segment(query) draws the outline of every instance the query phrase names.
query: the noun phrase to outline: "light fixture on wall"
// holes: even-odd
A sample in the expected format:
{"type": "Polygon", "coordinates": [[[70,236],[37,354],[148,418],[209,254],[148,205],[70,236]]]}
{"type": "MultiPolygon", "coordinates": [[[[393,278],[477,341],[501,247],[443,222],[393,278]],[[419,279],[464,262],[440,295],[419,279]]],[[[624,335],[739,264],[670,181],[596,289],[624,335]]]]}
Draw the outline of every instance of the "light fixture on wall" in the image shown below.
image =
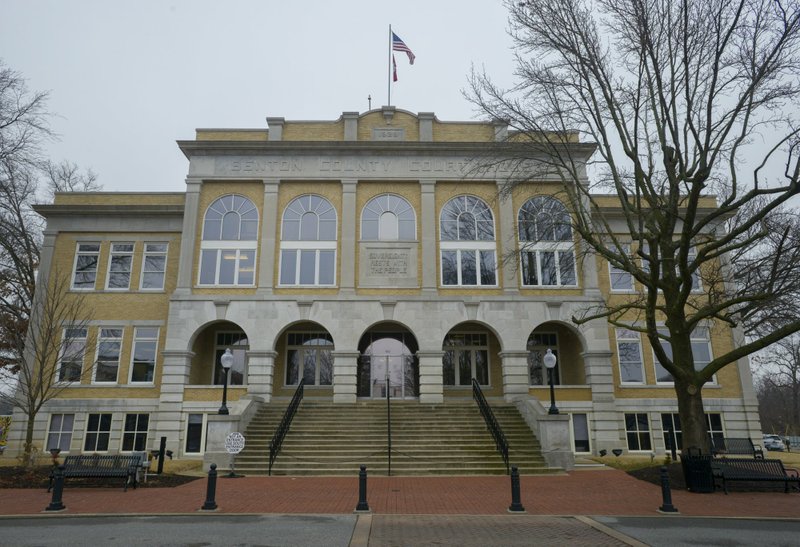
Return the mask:
{"type": "Polygon", "coordinates": [[[234,362],[234,358],[229,347],[221,357],[220,360],[221,365],[224,371],[224,377],[222,405],[219,409],[218,414],[223,415],[228,415],[229,411],[227,407],[227,396],[228,378],[229,372],[234,362]]]}
{"type": "Polygon", "coordinates": [[[551,399],[551,404],[547,414],[554,415],[559,414],[559,411],[555,403],[554,378],[554,371],[557,361],[556,355],[552,353],[552,350],[548,348],[544,357],[543,360],[545,366],[549,372],[550,393],[551,399]]]}

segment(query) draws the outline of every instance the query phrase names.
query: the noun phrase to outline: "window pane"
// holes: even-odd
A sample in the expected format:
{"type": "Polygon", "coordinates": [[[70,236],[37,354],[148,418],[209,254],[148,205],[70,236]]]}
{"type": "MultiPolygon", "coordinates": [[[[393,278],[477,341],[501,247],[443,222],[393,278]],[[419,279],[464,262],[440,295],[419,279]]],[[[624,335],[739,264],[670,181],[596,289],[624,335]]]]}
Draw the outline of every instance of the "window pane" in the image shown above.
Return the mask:
{"type": "Polygon", "coordinates": [[[318,234],[318,218],[316,213],[308,212],[301,217],[300,239],[304,241],[315,241],[319,239],[318,234]]]}
{"type": "Polygon", "coordinates": [[[549,286],[557,285],[557,277],[555,263],[555,253],[553,252],[542,251],[539,254],[541,262],[542,285],[549,286]]]}
{"type": "Polygon", "coordinates": [[[237,252],[234,250],[222,250],[220,263],[218,285],[233,285],[235,282],[235,276],[237,257],[237,252]]]}
{"type": "Polygon", "coordinates": [[[471,351],[458,351],[459,365],[459,385],[464,386],[471,385],[472,372],[471,351]]]}
{"type": "Polygon", "coordinates": [[[455,352],[451,351],[446,351],[443,356],[443,381],[444,385],[455,385],[455,352]]]}
{"type": "Polygon", "coordinates": [[[222,226],[222,239],[228,241],[234,241],[239,239],[239,226],[240,218],[238,213],[231,211],[223,215],[222,226]]]}
{"type": "Polygon", "coordinates": [[[488,361],[488,352],[485,350],[477,350],[474,352],[475,362],[475,371],[477,380],[480,385],[485,386],[489,384],[489,376],[488,372],[489,368],[488,361]]]}
{"type": "Polygon", "coordinates": [[[316,372],[317,350],[303,350],[303,377],[307,385],[316,385],[316,372]]]}
{"type": "Polygon", "coordinates": [[[457,251],[442,251],[441,255],[442,257],[442,285],[458,285],[457,256],[457,251]]]}
{"type": "Polygon", "coordinates": [[[481,267],[481,285],[496,285],[496,272],[495,255],[494,251],[480,251],[481,267]]]}
{"type": "Polygon", "coordinates": [[[218,250],[203,250],[201,256],[200,284],[209,284],[207,285],[215,284],[216,270],[217,256],[218,250]]]}
{"type": "Polygon", "coordinates": [[[287,357],[287,372],[286,385],[297,385],[299,382],[299,350],[288,350],[287,357]]]}
{"type": "Polygon", "coordinates": [[[382,214],[380,218],[380,239],[384,241],[393,241],[398,239],[399,233],[399,229],[397,216],[393,212],[387,211],[382,214]]]}
{"type": "Polygon", "coordinates": [[[320,385],[332,385],[333,359],[333,354],[328,350],[319,350],[319,361],[320,371],[319,375],[320,379],[320,385]]]}
{"type": "Polygon", "coordinates": [[[331,251],[319,251],[320,262],[319,263],[319,285],[333,285],[335,281],[335,251],[329,250],[331,251]]]}
{"type": "Polygon", "coordinates": [[[202,451],[201,440],[202,442],[203,424],[203,414],[191,414],[188,416],[187,435],[185,450],[188,453],[198,453],[202,451]]]}
{"type": "Polygon", "coordinates": [[[590,446],[587,415],[585,414],[572,414],[573,428],[573,434],[575,442],[575,452],[590,452],[590,446]]]}
{"type": "Polygon", "coordinates": [[[361,238],[364,240],[373,240],[373,241],[378,239],[378,224],[379,224],[377,220],[362,220],[362,229],[361,238]]]}
{"type": "Polygon", "coordinates": [[[536,262],[536,252],[522,252],[522,265],[523,285],[532,286],[538,285],[536,262]]]}
{"type": "Polygon", "coordinates": [[[573,253],[571,251],[565,252],[558,252],[561,285],[576,285],[575,260],[573,253]]]}
{"type": "Polygon", "coordinates": [[[477,285],[476,258],[476,251],[460,251],[461,267],[461,285],[477,285]]]}
{"type": "Polygon", "coordinates": [[[473,215],[465,212],[458,216],[458,235],[457,239],[461,241],[475,241],[477,238],[476,221],[473,215]]]}
{"type": "Polygon", "coordinates": [[[238,284],[241,285],[252,285],[254,282],[254,267],[255,251],[240,251],[239,261],[238,284]]]}
{"type": "Polygon", "coordinates": [[[315,284],[316,253],[314,250],[301,250],[300,275],[300,285],[311,285],[315,284]]]}
{"type": "Polygon", "coordinates": [[[294,250],[286,250],[281,252],[281,263],[280,284],[287,285],[292,285],[296,283],[296,270],[297,252],[294,250]]]}

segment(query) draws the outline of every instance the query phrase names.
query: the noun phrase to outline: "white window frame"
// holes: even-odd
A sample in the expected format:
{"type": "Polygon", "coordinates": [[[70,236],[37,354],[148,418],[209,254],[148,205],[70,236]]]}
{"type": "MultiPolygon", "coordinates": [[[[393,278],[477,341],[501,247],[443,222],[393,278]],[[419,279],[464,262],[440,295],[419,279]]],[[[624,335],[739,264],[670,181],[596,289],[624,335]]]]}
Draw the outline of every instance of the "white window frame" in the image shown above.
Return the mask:
{"type": "Polygon", "coordinates": [[[217,364],[218,354],[224,354],[225,349],[231,349],[232,352],[244,351],[244,367],[242,371],[242,384],[233,384],[230,377],[233,367],[228,370],[228,387],[235,386],[240,387],[247,386],[248,372],[249,361],[247,355],[250,350],[249,339],[244,331],[226,330],[214,331],[214,345],[213,360],[211,368],[210,386],[222,386],[222,383],[218,384],[216,382],[217,364]],[[235,345],[218,343],[219,336],[228,334],[244,335],[248,342],[246,345],[244,344],[235,345]]]}
{"type": "Polygon", "coordinates": [[[113,430],[114,417],[112,412],[90,412],[86,414],[84,434],[82,441],[82,453],[98,453],[103,454],[108,453],[111,446],[111,434],[113,430]],[[96,448],[101,434],[108,434],[108,439],[107,448],[104,450],[97,450],[96,448]],[[87,449],[86,445],[89,433],[95,433],[99,436],[95,440],[95,449],[93,450],[87,449]],[[98,430],[90,432],[88,428],[91,415],[98,415],[98,430]],[[108,430],[100,429],[102,425],[102,416],[110,416],[108,427],[108,430]]]}
{"type": "Polygon", "coordinates": [[[110,242],[109,256],[106,275],[105,285],[105,289],[109,291],[126,291],[130,290],[131,279],[133,270],[133,264],[135,252],[135,243],[131,242],[110,242]],[[118,271],[111,271],[115,258],[129,257],[129,267],[127,271],[120,270],[118,271]],[[112,274],[118,274],[127,275],[127,284],[124,286],[111,286],[110,282],[112,274]],[[122,250],[121,247],[130,247],[130,250],[122,250]]]}
{"type": "Polygon", "coordinates": [[[71,289],[75,291],[92,291],[96,290],[97,280],[97,276],[99,269],[100,256],[102,251],[102,244],[99,242],[78,242],[76,246],[76,251],[73,263],[71,289]],[[78,287],[75,285],[78,272],[77,269],[79,256],[95,256],[96,260],[94,271],[94,280],[91,287],[78,287]],[[97,251],[82,251],[82,246],[97,246],[97,251]]]}
{"type": "Polygon", "coordinates": [[[443,387],[446,389],[471,389],[472,385],[471,380],[475,375],[477,364],[474,356],[476,351],[486,351],[487,384],[479,384],[483,388],[492,388],[492,369],[491,364],[490,341],[489,333],[477,331],[460,331],[455,332],[447,333],[445,340],[450,336],[484,336],[486,340],[486,345],[478,344],[443,346],[443,352],[453,351],[456,355],[454,363],[454,384],[448,384],[444,383],[444,354],[442,357],[442,375],[443,387]],[[469,352],[471,368],[470,373],[470,382],[466,384],[460,384],[460,369],[457,354],[460,351],[469,352]]]}
{"type": "MultiPolygon", "coordinates": [[[[710,360],[702,362],[704,367],[713,360],[713,347],[711,337],[711,327],[708,325],[700,325],[695,327],[690,337],[690,342],[693,347],[693,356],[695,344],[706,343],[710,360]],[[699,329],[705,330],[707,337],[700,337],[695,334],[699,329]]],[[[669,374],[658,361],[657,357],[653,350],[653,363],[655,378],[657,385],[662,385],[669,386],[674,385],[674,380],[664,381],[658,379],[660,369],[669,374]]],[[[717,377],[715,373],[706,385],[717,385],[717,377]]],[[[660,338],[659,341],[664,347],[664,344],[670,345],[670,343],[660,338]]],[[[667,354],[672,355],[671,346],[667,354]]],[[[698,370],[697,363],[695,360],[695,369],[698,370]]],[[[661,328],[659,330],[663,331],[665,329],[661,328]]]]}
{"type": "Polygon", "coordinates": [[[99,326],[98,331],[97,340],[92,379],[92,384],[107,385],[117,385],[119,381],[119,375],[124,341],[125,331],[124,326],[99,326]],[[103,341],[119,341],[119,353],[117,359],[117,373],[114,381],[97,380],[97,374],[100,364],[100,346],[103,341]],[[104,330],[120,330],[121,333],[119,337],[102,336],[104,330]]]}
{"type": "Polygon", "coordinates": [[[440,244],[440,274],[443,288],[470,287],[498,287],[498,275],[496,245],[491,242],[469,242],[468,247],[464,245],[464,241],[442,241],[440,244]],[[476,284],[464,284],[462,278],[463,273],[462,264],[462,252],[475,252],[475,258],[476,284]],[[445,252],[456,252],[456,256],[457,284],[444,284],[444,261],[443,256],[445,252]],[[495,282],[492,284],[482,284],[482,262],[480,258],[481,254],[486,252],[491,252],[494,257],[494,278],[495,282]]]}
{"type": "Polygon", "coordinates": [[[416,213],[413,206],[403,197],[397,194],[389,193],[385,193],[373,197],[366,203],[361,213],[360,236],[362,241],[416,241],[417,235],[417,230],[416,213]],[[397,226],[398,238],[385,238],[381,232],[382,225],[381,220],[382,215],[388,212],[395,214],[397,226]],[[378,236],[376,239],[364,237],[364,222],[373,222],[373,219],[365,219],[365,214],[368,210],[378,215],[377,221],[377,228],[378,236]],[[402,238],[400,226],[401,222],[400,215],[406,213],[408,210],[411,214],[411,220],[414,228],[412,238],[402,238]],[[392,205],[381,203],[381,198],[391,198],[399,200],[392,205]]]}
{"type": "Polygon", "coordinates": [[[165,283],[169,246],[169,242],[144,242],[143,246],[143,250],[139,289],[142,291],[163,291],[165,287],[165,283]],[[147,257],[163,257],[164,259],[164,270],[147,270],[147,257]],[[144,287],[145,278],[145,274],[156,274],[161,273],[161,282],[160,287],[144,287]],[[149,246],[163,246],[163,251],[149,250],[149,246]]]}
{"type": "Polygon", "coordinates": [[[59,448],[63,437],[67,432],[63,429],[64,420],[64,416],[72,416],[72,426],[68,433],[69,437],[69,442],[66,450],[61,449],[61,454],[65,454],[70,452],[71,446],[74,439],[75,417],[75,413],[66,412],[62,413],[55,412],[50,414],[48,422],[48,426],[45,439],[45,444],[44,448],[47,452],[51,448],[59,448]],[[61,416],[61,426],[58,432],[54,432],[52,429],[53,416],[61,416]],[[59,442],[55,447],[50,444],[50,436],[57,433],[59,442]]]}
{"type": "Polygon", "coordinates": [[[129,375],[128,380],[129,384],[140,385],[153,385],[155,381],[157,366],[159,341],[160,337],[160,327],[156,326],[138,326],[134,328],[129,367],[129,375]],[[148,381],[136,381],[133,379],[137,342],[154,342],[155,344],[153,359],[153,363],[152,380],[148,381]],[[147,329],[156,331],[155,337],[139,336],[140,330],[147,329]]]}
{"type": "Polygon", "coordinates": [[[127,412],[123,415],[122,430],[122,435],[120,439],[120,453],[130,453],[147,450],[147,442],[149,434],[151,419],[151,413],[147,412],[127,412]],[[125,429],[128,415],[136,415],[136,428],[132,430],[125,429]],[[139,425],[139,416],[141,416],[145,414],[148,418],[148,426],[146,430],[142,431],[138,429],[139,425]],[[136,435],[144,433],[145,437],[144,446],[141,450],[136,451],[136,435]],[[124,450],[125,438],[128,434],[133,435],[133,447],[129,450],[124,450]]]}
{"type": "Polygon", "coordinates": [[[652,420],[647,412],[623,412],[623,422],[625,434],[626,446],[629,452],[638,453],[646,452],[649,453],[653,451],[653,433],[652,420]],[[631,414],[635,416],[636,430],[629,430],[627,427],[627,415],[631,414]],[[647,420],[647,425],[648,429],[646,431],[638,429],[639,424],[638,419],[639,415],[644,415],[647,420]],[[636,434],[639,448],[631,449],[628,437],[630,433],[636,434]],[[641,436],[644,433],[648,433],[650,448],[641,448],[641,436]]]}
{"type": "Polygon", "coordinates": [[[520,282],[522,287],[526,288],[549,289],[574,288],[578,287],[578,267],[575,250],[575,244],[572,242],[525,242],[520,244],[520,282]],[[554,255],[554,265],[557,282],[556,284],[542,284],[542,253],[551,251],[554,255]],[[572,256],[573,275],[575,280],[575,284],[568,284],[562,283],[561,260],[562,254],[568,254],[572,256]],[[536,277],[539,284],[527,284],[525,277],[525,261],[530,259],[530,255],[533,255],[536,271],[536,277]]]}
{"type": "Polygon", "coordinates": [[[338,231],[339,225],[338,212],[328,198],[315,194],[304,194],[291,200],[284,210],[281,216],[281,234],[278,276],[278,287],[320,287],[331,288],[337,286],[338,278],[338,231]],[[317,233],[315,239],[287,239],[287,223],[299,222],[298,231],[299,238],[303,236],[302,215],[311,213],[317,215],[317,233]],[[301,283],[301,257],[303,251],[314,251],[314,283],[301,283]],[[333,251],[333,273],[331,283],[320,283],[320,253],[333,251]],[[294,254],[295,258],[294,278],[289,282],[283,278],[284,258],[290,254],[294,254]],[[313,210],[307,208],[303,200],[312,197],[321,200],[313,210]],[[335,236],[331,239],[321,239],[319,234],[329,229],[332,223],[335,236]],[[297,220],[286,217],[290,211],[301,216],[297,220]],[[333,219],[321,218],[321,215],[333,211],[333,219]],[[321,206],[328,207],[321,213],[317,212],[321,206]]]}
{"type": "Polygon", "coordinates": [[[646,377],[643,357],[641,333],[630,329],[618,328],[613,329],[615,330],[615,340],[617,351],[617,359],[621,385],[642,385],[646,384],[646,377]],[[622,354],[619,348],[620,342],[627,343],[636,343],[638,347],[639,367],[641,381],[630,381],[624,379],[622,358],[622,354]]]}
{"type": "Polygon", "coordinates": [[[88,328],[84,327],[77,328],[71,327],[62,328],[62,334],[59,353],[59,364],[54,382],[60,384],[69,384],[81,381],[84,370],[85,359],[88,341],[88,328]],[[63,369],[65,353],[66,349],[64,345],[68,342],[74,342],[82,339],[82,344],[83,348],[80,352],[80,371],[77,380],[65,380],[60,377],[63,369]],[[68,338],[67,331],[83,330],[83,336],[72,336],[68,338]]]}
{"type": "MultiPolygon", "coordinates": [[[[623,294],[636,292],[634,277],[630,272],[617,268],[608,260],[609,282],[610,293],[619,293],[623,294]],[[623,276],[627,277],[629,286],[625,288],[615,288],[614,279],[615,274],[618,277],[623,276]]],[[[630,256],[630,244],[622,244],[619,249],[628,256],[630,256]]]]}
{"type": "MultiPolygon", "coordinates": [[[[203,218],[203,232],[201,236],[200,252],[197,258],[197,286],[226,288],[239,287],[254,287],[257,281],[258,247],[258,236],[261,219],[256,204],[249,198],[239,194],[226,194],[214,200],[205,211],[203,218]],[[234,212],[239,214],[238,237],[241,238],[243,222],[253,222],[253,219],[242,219],[240,209],[245,206],[253,206],[246,213],[254,209],[256,213],[255,225],[255,235],[253,239],[235,239],[231,240],[213,239],[206,239],[207,217],[209,212],[218,202],[226,210],[225,214],[234,212]],[[231,283],[220,283],[220,272],[222,268],[223,253],[235,251],[234,277],[231,283]],[[203,282],[203,257],[206,252],[215,253],[214,282],[203,282]],[[241,262],[243,252],[251,252],[253,257],[252,264],[252,281],[248,283],[240,283],[240,275],[243,270],[241,262]],[[229,209],[224,200],[228,197],[246,200],[236,209],[229,209]]],[[[220,221],[220,235],[222,235],[224,220],[224,213],[220,221]]],[[[219,213],[215,208],[214,212],[219,213]]]]}
{"type": "Polygon", "coordinates": [[[201,456],[205,454],[207,427],[207,420],[208,414],[199,410],[198,412],[186,412],[185,417],[184,435],[182,445],[182,451],[184,455],[201,456]],[[189,420],[191,415],[198,415],[202,416],[200,427],[201,427],[200,450],[196,452],[188,452],[186,445],[188,440],[189,430],[190,425],[189,420]]]}
{"type": "Polygon", "coordinates": [[[553,370],[557,374],[558,379],[554,381],[554,386],[559,386],[564,385],[560,357],[560,338],[556,331],[537,331],[530,334],[526,343],[526,353],[529,355],[526,358],[526,369],[529,387],[549,387],[549,371],[544,365],[543,359],[547,349],[551,349],[557,358],[556,365],[553,370]],[[542,355],[542,368],[543,374],[542,376],[543,384],[535,384],[531,383],[530,363],[529,364],[530,354],[538,350],[542,355]],[[547,345],[535,346],[530,350],[529,340],[536,335],[554,336],[556,341],[555,345],[547,345]]]}

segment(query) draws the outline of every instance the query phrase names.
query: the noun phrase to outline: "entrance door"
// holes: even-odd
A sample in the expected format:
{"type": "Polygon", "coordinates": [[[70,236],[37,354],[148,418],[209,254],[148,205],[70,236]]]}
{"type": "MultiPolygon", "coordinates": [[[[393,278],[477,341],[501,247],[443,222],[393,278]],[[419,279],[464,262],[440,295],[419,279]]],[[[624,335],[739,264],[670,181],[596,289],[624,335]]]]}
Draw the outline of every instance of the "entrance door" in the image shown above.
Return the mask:
{"type": "Polygon", "coordinates": [[[406,396],[407,378],[410,372],[406,370],[406,366],[409,365],[407,356],[401,355],[387,355],[383,356],[373,356],[371,359],[371,375],[372,382],[371,397],[376,398],[386,398],[388,389],[389,398],[403,398],[406,396]]]}

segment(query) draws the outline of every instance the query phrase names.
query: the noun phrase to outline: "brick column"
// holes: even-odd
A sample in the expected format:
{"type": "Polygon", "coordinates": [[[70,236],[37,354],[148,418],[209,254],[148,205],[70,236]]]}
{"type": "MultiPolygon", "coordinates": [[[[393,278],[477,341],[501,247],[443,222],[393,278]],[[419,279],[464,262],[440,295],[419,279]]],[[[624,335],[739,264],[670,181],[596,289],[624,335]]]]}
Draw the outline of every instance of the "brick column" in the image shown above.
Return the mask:
{"type": "Polygon", "coordinates": [[[192,276],[195,250],[199,202],[199,196],[202,180],[195,177],[187,177],[186,182],[187,189],[185,199],[181,242],[176,293],[188,294],[193,284],[192,276]]]}
{"type": "Polygon", "coordinates": [[[354,292],[355,280],[355,256],[356,234],[356,193],[357,181],[353,179],[342,180],[343,195],[342,200],[341,225],[341,265],[339,286],[341,291],[354,292]]]}
{"type": "MultiPolygon", "coordinates": [[[[497,247],[498,284],[502,285],[504,293],[511,296],[519,294],[519,285],[517,269],[519,261],[518,257],[513,261],[505,261],[501,258],[508,252],[516,250],[515,221],[516,216],[512,201],[511,196],[506,196],[499,200],[499,218],[497,224],[499,231],[496,235],[497,247]]],[[[500,189],[509,182],[505,179],[497,181],[498,196],[500,189]]]]}
{"type": "Polygon", "coordinates": [[[261,223],[261,240],[259,248],[258,293],[264,295],[272,294],[274,284],[274,271],[275,255],[278,250],[278,246],[276,246],[277,234],[278,212],[277,208],[279,179],[263,179],[264,190],[261,223]]]}
{"type": "Polygon", "coordinates": [[[184,429],[182,420],[183,416],[182,408],[183,404],[184,386],[188,384],[191,364],[194,353],[189,351],[174,351],[166,350],[162,352],[163,359],[160,391],[155,438],[159,439],[163,436],[167,437],[167,448],[173,450],[177,454],[182,454],[183,444],[181,443],[184,429]]]}
{"type": "Polygon", "coordinates": [[[426,179],[420,181],[421,189],[421,227],[422,251],[422,293],[433,293],[437,292],[436,275],[438,268],[438,259],[436,249],[437,220],[435,202],[435,180],[426,179]]]}

